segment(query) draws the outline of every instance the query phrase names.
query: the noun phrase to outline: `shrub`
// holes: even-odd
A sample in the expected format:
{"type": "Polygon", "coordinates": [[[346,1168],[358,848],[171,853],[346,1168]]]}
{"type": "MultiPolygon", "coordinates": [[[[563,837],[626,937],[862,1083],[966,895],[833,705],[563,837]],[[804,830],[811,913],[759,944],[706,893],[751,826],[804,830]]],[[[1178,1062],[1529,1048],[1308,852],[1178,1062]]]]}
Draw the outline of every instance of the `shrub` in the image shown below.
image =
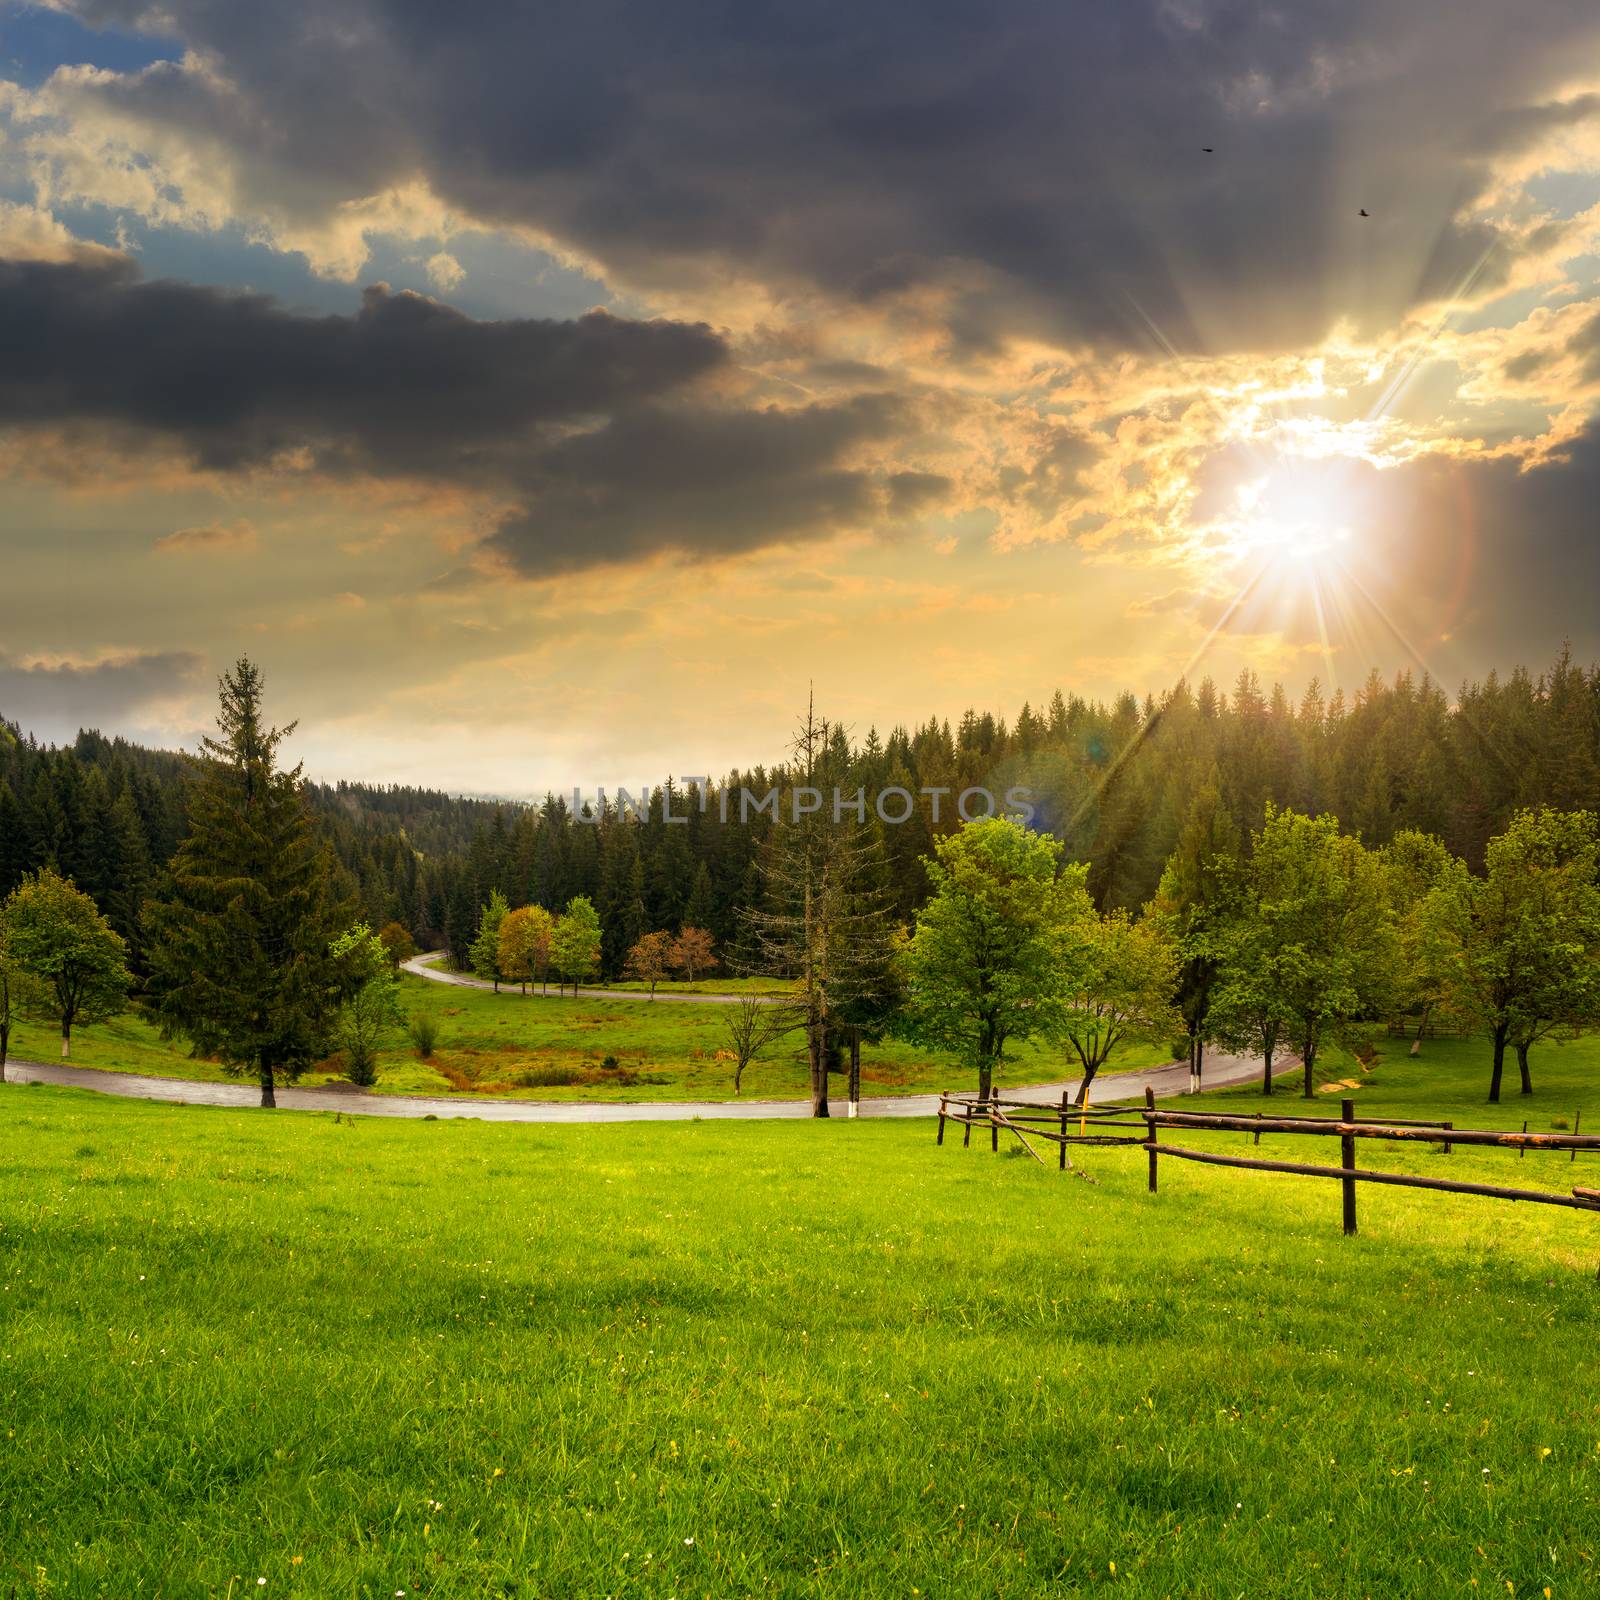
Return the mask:
{"type": "Polygon", "coordinates": [[[578,1070],[570,1067],[552,1066],[538,1066],[524,1069],[515,1075],[514,1082],[523,1087],[540,1087],[571,1086],[583,1082],[583,1074],[578,1070]]]}
{"type": "Polygon", "coordinates": [[[437,1019],[425,1012],[414,1017],[410,1022],[407,1031],[419,1059],[427,1060],[431,1058],[439,1041],[439,1027],[437,1019]]]}
{"type": "Polygon", "coordinates": [[[616,1071],[620,1069],[620,1063],[618,1059],[615,1055],[607,1055],[601,1063],[602,1069],[609,1071],[616,1071]]]}
{"type": "Polygon", "coordinates": [[[345,1067],[344,1075],[348,1081],[362,1087],[373,1087],[378,1080],[378,1055],[376,1049],[369,1045],[355,1040],[348,1040],[344,1051],[345,1067]]]}

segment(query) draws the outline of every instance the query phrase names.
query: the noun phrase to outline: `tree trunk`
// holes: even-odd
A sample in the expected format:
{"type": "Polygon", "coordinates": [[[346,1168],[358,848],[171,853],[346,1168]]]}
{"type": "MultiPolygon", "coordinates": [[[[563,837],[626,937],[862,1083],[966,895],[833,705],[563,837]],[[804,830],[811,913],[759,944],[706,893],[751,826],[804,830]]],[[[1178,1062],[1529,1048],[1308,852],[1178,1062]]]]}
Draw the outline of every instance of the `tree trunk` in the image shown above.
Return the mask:
{"type": "Polygon", "coordinates": [[[261,1108],[276,1108],[274,1069],[270,1063],[263,1063],[260,1068],[259,1077],[261,1093],[260,1104],[261,1108]]]}
{"type": "Polygon", "coordinates": [[[812,1090],[813,1118],[830,1118],[827,1076],[827,1026],[825,1022],[816,1022],[808,1029],[808,1048],[812,1090]]]}
{"type": "Polygon", "coordinates": [[[1303,1053],[1304,1078],[1303,1083],[1303,1098],[1310,1100],[1315,1098],[1314,1083],[1314,1064],[1317,1051],[1316,1043],[1307,1043],[1303,1053]]]}
{"type": "Polygon", "coordinates": [[[1420,1016],[1416,1034],[1412,1042],[1409,1054],[1413,1057],[1419,1056],[1421,1052],[1421,1045],[1431,1008],[1425,1005],[1420,1016]]]}
{"type": "Polygon", "coordinates": [[[1203,1037],[1197,1035],[1195,1043],[1194,1086],[1195,1092],[1200,1092],[1202,1086],[1205,1049],[1203,1037]]]}
{"type": "Polygon", "coordinates": [[[861,1031],[859,1027],[853,1027],[851,1031],[849,1085],[848,1096],[851,1104],[858,1104],[860,1099],[861,1031]]]}
{"type": "Polygon", "coordinates": [[[70,1046],[71,1024],[70,1019],[64,1017],[62,1022],[61,1043],[60,1057],[65,1060],[70,1057],[70,1046]]]}
{"type": "Polygon", "coordinates": [[[1490,1103],[1499,1104],[1508,1029],[1504,1025],[1494,1028],[1492,1035],[1493,1049],[1493,1063],[1489,1099],[1490,1103]]]}
{"type": "Polygon", "coordinates": [[[1518,1040],[1515,1045],[1521,1079],[1520,1094],[1531,1095],[1533,1091],[1530,1072],[1529,1059],[1530,1042],[1526,1040],[1518,1040]]]}
{"type": "Polygon", "coordinates": [[[979,1082],[978,1097],[980,1102],[987,1102],[991,1096],[993,1081],[993,1070],[992,1063],[986,1061],[979,1066],[979,1082]]]}
{"type": "Polygon", "coordinates": [[[1087,1105],[1091,1085],[1098,1071],[1099,1061],[1095,1061],[1091,1064],[1085,1064],[1083,1075],[1074,1102],[1081,1107],[1087,1105]]]}
{"type": "Polygon", "coordinates": [[[1263,1054],[1264,1065],[1263,1070],[1263,1094],[1269,1096],[1273,1093],[1273,1063],[1275,1044],[1275,1040],[1270,1040],[1265,1043],[1263,1054]]]}
{"type": "Polygon", "coordinates": [[[6,1064],[8,1057],[10,1026],[0,1027],[0,1084],[6,1083],[6,1064]]]}

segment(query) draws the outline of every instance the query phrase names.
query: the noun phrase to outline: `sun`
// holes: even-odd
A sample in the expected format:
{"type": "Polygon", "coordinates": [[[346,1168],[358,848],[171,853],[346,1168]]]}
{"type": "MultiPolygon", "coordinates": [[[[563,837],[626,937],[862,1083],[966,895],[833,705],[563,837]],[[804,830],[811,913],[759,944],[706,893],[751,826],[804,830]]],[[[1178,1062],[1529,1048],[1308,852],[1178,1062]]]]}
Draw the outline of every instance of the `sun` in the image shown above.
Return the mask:
{"type": "Polygon", "coordinates": [[[1331,566],[1353,537],[1348,506],[1342,506],[1325,481],[1313,482],[1280,471],[1241,485],[1236,492],[1236,511],[1233,530],[1234,553],[1243,561],[1311,572],[1331,566]]]}

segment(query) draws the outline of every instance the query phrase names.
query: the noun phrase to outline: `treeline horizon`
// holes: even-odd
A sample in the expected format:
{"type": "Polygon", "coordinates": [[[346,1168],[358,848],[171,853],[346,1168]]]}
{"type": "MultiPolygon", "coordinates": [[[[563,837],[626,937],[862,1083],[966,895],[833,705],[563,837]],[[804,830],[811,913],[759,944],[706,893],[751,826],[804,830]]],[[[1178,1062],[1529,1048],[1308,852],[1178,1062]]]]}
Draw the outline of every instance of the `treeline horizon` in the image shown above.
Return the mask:
{"type": "MultiPolygon", "coordinates": [[[[1067,858],[1087,864],[1087,887],[1098,909],[1138,911],[1151,900],[1197,795],[1210,785],[1247,835],[1271,805],[1337,818],[1341,828],[1378,847],[1406,829],[1432,834],[1477,872],[1489,840],[1522,808],[1592,809],[1600,800],[1600,666],[1579,667],[1566,647],[1539,673],[1523,667],[1462,685],[1453,699],[1427,675],[1370,676],[1355,694],[1325,696],[1315,679],[1297,701],[1245,669],[1226,692],[1208,678],[1141,700],[1128,691],[1108,703],[1056,692],[1040,710],[1026,702],[1012,722],[987,711],[854,737],[835,723],[807,773],[789,759],[732,772],[705,790],[652,791],[644,816],[605,811],[581,822],[564,795],[534,803],[489,800],[411,786],[307,781],[303,789],[351,896],[373,928],[399,922],[424,947],[444,946],[463,967],[490,894],[555,911],[584,895],[601,917],[603,976],[617,977],[630,949],[645,932],[704,927],[725,951],[738,942],[742,916],[761,896],[759,860],[774,823],[767,813],[723,821],[715,796],[811,783],[850,794],[903,787],[919,800],[905,824],[881,825],[866,808],[883,890],[894,915],[907,924],[929,893],[923,861],[938,838],[960,827],[953,800],[965,788],[1029,790],[1034,827],[1062,841],[1067,858]]],[[[16,723],[0,723],[0,897],[31,871],[50,865],[91,895],[142,962],[138,908],[185,834],[184,781],[191,758],[85,729],[70,746],[41,745],[16,723]]]]}

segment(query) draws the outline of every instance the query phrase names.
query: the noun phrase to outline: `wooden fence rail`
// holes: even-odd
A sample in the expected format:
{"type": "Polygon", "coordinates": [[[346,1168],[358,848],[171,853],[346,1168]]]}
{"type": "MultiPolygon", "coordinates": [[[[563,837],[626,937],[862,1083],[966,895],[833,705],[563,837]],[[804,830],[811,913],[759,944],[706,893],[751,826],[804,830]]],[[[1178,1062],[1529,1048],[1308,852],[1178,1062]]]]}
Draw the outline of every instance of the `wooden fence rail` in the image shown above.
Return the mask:
{"type": "Polygon", "coordinates": [[[1153,1090],[1146,1089],[1144,1108],[1076,1106],[1064,1093],[1059,1107],[1035,1101],[945,1093],[941,1095],[936,1143],[943,1145],[946,1122],[963,1124],[968,1145],[973,1125],[990,1128],[992,1150],[998,1150],[1000,1132],[1009,1132],[1038,1160],[1029,1138],[1059,1143],[1061,1168],[1068,1167],[1068,1145],[1141,1145],[1147,1151],[1149,1192],[1157,1193],[1159,1160],[1163,1156],[1210,1165],[1334,1179],[1340,1181],[1344,1232],[1357,1232],[1356,1185],[1365,1182],[1600,1212],[1600,1189],[1575,1187],[1567,1194],[1356,1167],[1356,1140],[1442,1144],[1446,1153],[1460,1145],[1507,1149],[1568,1152],[1574,1162],[1579,1151],[1600,1153],[1600,1136],[1560,1133],[1462,1129],[1449,1122],[1398,1118],[1357,1118],[1354,1100],[1342,1100],[1340,1118],[1205,1113],[1157,1108],[1153,1090]],[[1339,1166],[1234,1155],[1162,1142],[1159,1129],[1244,1133],[1258,1146],[1262,1132],[1339,1138],[1339,1166]],[[1098,1131],[1106,1128],[1142,1130],[1132,1137],[1098,1131]]]}

